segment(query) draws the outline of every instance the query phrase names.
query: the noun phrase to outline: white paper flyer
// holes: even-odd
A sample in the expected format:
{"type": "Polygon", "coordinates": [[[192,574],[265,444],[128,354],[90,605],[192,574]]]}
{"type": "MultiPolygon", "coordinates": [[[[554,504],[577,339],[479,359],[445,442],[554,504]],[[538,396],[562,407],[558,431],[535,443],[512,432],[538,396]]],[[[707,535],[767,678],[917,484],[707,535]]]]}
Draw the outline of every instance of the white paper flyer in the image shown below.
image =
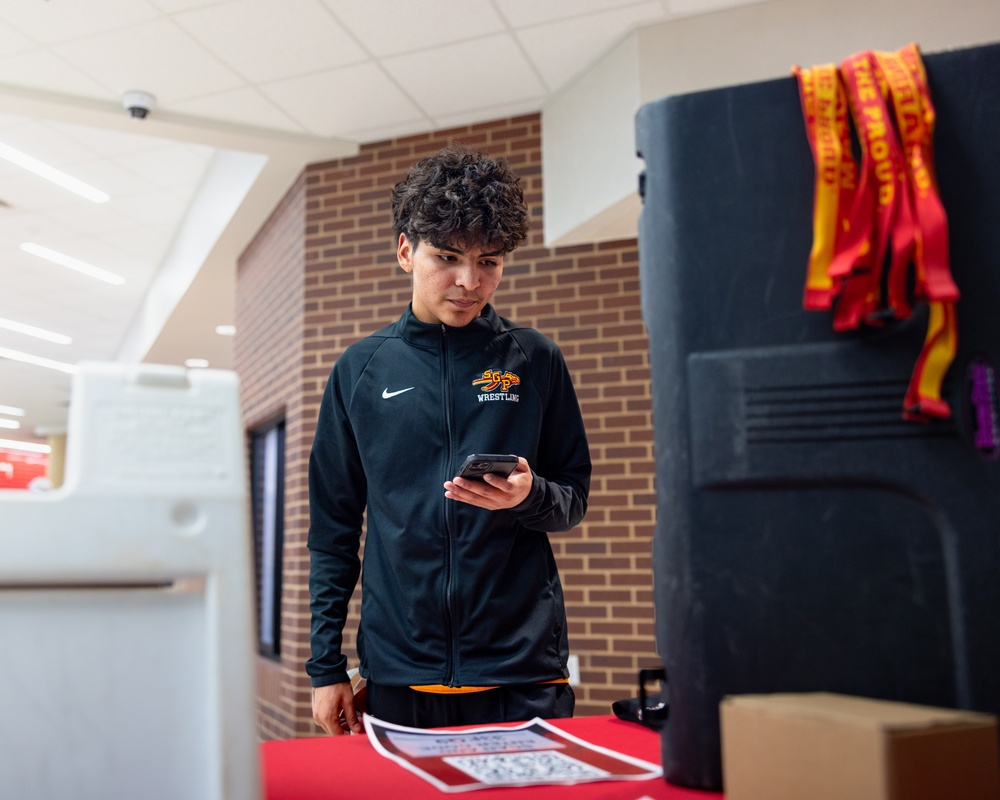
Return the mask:
{"type": "Polygon", "coordinates": [[[657,765],[589,743],[559,729],[539,718],[511,727],[492,726],[455,730],[429,730],[406,727],[385,722],[366,714],[363,722],[369,739],[377,751],[418,775],[442,791],[454,792],[501,786],[521,786],[543,784],[567,784],[611,780],[643,780],[661,777],[662,771],[657,765]]]}

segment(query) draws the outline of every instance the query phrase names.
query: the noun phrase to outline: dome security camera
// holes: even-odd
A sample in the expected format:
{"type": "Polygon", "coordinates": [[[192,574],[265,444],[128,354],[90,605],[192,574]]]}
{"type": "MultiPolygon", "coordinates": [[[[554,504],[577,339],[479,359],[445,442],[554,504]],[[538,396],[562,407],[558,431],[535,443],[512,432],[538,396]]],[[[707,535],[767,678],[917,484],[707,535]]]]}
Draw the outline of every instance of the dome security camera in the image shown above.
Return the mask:
{"type": "Polygon", "coordinates": [[[141,91],[131,91],[124,94],[122,100],[122,105],[131,117],[136,120],[141,120],[146,118],[155,105],[155,97],[147,92],[141,91]]]}

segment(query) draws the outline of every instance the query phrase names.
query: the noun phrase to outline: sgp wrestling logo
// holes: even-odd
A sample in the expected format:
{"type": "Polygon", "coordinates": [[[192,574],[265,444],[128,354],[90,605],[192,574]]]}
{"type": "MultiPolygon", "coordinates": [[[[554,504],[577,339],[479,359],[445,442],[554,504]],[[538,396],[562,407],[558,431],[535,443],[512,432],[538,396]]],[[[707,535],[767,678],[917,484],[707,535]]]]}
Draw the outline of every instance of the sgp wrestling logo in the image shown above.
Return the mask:
{"type": "Polygon", "coordinates": [[[480,393],[476,398],[481,402],[504,401],[519,402],[520,398],[519,394],[509,391],[521,383],[520,377],[509,371],[486,369],[479,378],[473,380],[472,385],[480,387],[480,393]]]}

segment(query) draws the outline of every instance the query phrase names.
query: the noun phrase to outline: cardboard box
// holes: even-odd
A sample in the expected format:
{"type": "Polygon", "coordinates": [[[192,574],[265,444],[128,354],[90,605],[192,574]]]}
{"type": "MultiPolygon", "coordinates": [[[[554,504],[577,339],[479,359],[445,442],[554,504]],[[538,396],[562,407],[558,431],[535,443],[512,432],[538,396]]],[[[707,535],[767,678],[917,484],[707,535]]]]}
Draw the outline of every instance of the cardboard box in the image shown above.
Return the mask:
{"type": "Polygon", "coordinates": [[[1000,800],[1000,753],[996,717],[991,715],[825,693],[740,695],[725,698],[721,705],[723,771],[726,800],[1000,800]]]}

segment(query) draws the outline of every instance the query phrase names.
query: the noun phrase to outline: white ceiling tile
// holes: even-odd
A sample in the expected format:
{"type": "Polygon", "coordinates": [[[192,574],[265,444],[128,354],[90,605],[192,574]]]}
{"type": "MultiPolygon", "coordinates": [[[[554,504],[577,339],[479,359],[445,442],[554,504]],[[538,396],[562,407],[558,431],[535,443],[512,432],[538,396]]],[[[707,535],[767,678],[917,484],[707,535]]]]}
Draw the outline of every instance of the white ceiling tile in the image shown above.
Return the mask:
{"type": "Polygon", "coordinates": [[[266,84],[260,88],[270,99],[311,133],[322,136],[342,136],[344,131],[376,127],[410,121],[422,117],[420,111],[377,65],[366,63],[314,75],[266,84]]]}
{"type": "Polygon", "coordinates": [[[557,91],[595,60],[596,55],[603,54],[635,28],[662,19],[665,15],[660,2],[644,2],[637,5],[626,6],[613,11],[597,13],[522,29],[516,33],[533,64],[537,67],[550,91],[557,91]]]}
{"type": "Polygon", "coordinates": [[[125,231],[134,225],[134,221],[123,215],[110,203],[99,204],[87,203],[78,203],[44,210],[41,214],[42,218],[65,229],[97,236],[100,235],[125,231]]]}
{"type": "Polygon", "coordinates": [[[114,161],[161,188],[185,187],[189,196],[200,182],[208,167],[215,151],[211,148],[165,143],[155,149],[119,157],[114,161]]]}
{"type": "MultiPolygon", "coordinates": [[[[40,288],[44,280],[52,277],[52,271],[38,265],[31,264],[25,265],[19,262],[17,251],[4,253],[4,294],[6,299],[17,298],[21,296],[40,296],[40,288]],[[36,266],[43,269],[42,278],[38,276],[36,266]]],[[[30,323],[43,327],[49,327],[40,322],[30,320],[30,323]]],[[[15,309],[19,304],[15,302],[15,309]]]]}
{"type": "Polygon", "coordinates": [[[357,38],[372,55],[380,57],[429,48],[504,31],[507,27],[489,0],[434,0],[433,13],[429,13],[425,3],[412,0],[380,0],[376,2],[358,2],[354,0],[322,0],[326,5],[357,38]]]}
{"type": "MultiPolygon", "coordinates": [[[[132,255],[116,249],[107,242],[85,233],[65,236],[57,242],[48,242],[40,243],[73,258],[78,259],[93,266],[119,274],[126,278],[130,275],[137,276],[144,272],[148,273],[151,269],[151,265],[132,255]]],[[[119,287],[82,274],[76,271],[24,253],[24,260],[30,259],[39,276],[43,268],[58,279],[82,281],[82,286],[92,289],[105,286],[115,289],[119,287]]]]}
{"type": "Polygon", "coordinates": [[[671,12],[676,15],[690,15],[706,13],[739,6],[760,3],[768,0],[666,0],[671,12]]]}
{"type": "Polygon", "coordinates": [[[220,4],[227,0],[147,0],[151,5],[168,14],[173,13],[220,4]]]}
{"type": "Polygon", "coordinates": [[[103,284],[98,287],[100,291],[88,292],[86,302],[76,305],[88,336],[80,338],[79,343],[83,346],[89,346],[95,335],[104,338],[108,335],[108,325],[121,318],[129,309],[128,303],[132,302],[135,292],[145,287],[128,283],[117,286],[103,284]]]}
{"type": "Polygon", "coordinates": [[[133,223],[126,228],[116,231],[111,235],[102,237],[123,251],[135,255],[156,256],[158,262],[162,262],[174,238],[174,230],[158,230],[133,223]]]}
{"type": "Polygon", "coordinates": [[[129,196],[153,190],[156,186],[135,172],[114,161],[95,159],[91,162],[77,165],[74,170],[74,176],[94,186],[110,195],[111,199],[108,203],[115,205],[129,196]]]}
{"type": "Polygon", "coordinates": [[[106,99],[114,93],[109,88],[85,74],[81,70],[48,50],[35,49],[0,59],[0,83],[57,93],[95,99],[106,99]]]}
{"type": "Polygon", "coordinates": [[[498,35],[457,43],[442,50],[420,52],[385,59],[383,63],[390,74],[428,115],[435,116],[495,105],[502,105],[544,95],[545,89],[511,35],[498,35]]]}
{"type": "Polygon", "coordinates": [[[0,141],[9,146],[62,171],[72,174],[72,165],[95,159],[93,151],[58,128],[41,121],[29,120],[23,124],[5,129],[0,135],[0,141]]]}
{"type": "Polygon", "coordinates": [[[0,131],[10,127],[22,125],[28,120],[23,115],[6,113],[0,112],[0,131]]]}
{"type": "MultiPolygon", "coordinates": [[[[37,241],[57,237],[64,230],[64,226],[46,218],[42,215],[18,209],[5,209],[0,215],[0,264],[6,265],[10,257],[14,254],[20,253],[19,244],[25,241],[37,241]]],[[[4,187],[0,187],[2,193],[4,187]]]]}
{"type": "Polygon", "coordinates": [[[112,157],[149,150],[167,143],[176,144],[174,141],[146,135],[143,131],[141,122],[137,121],[131,133],[71,123],[48,123],[81,144],[85,144],[93,153],[103,156],[112,157]]]}
{"type": "Polygon", "coordinates": [[[516,28],[526,27],[556,20],[582,16],[602,12],[620,10],[636,4],[637,0],[574,0],[574,2],[541,2],[537,0],[495,0],[500,11],[510,25],[516,28]]]}
{"type": "MultiPolygon", "coordinates": [[[[72,345],[59,345],[36,338],[0,330],[0,346],[42,357],[70,363],[74,360],[73,356],[72,345]]],[[[6,432],[0,432],[1,437],[6,432]]]]}
{"type": "Polygon", "coordinates": [[[165,192],[158,191],[130,196],[120,208],[120,212],[140,223],[149,225],[161,230],[174,230],[182,218],[187,206],[183,200],[165,192]]]}
{"type": "Polygon", "coordinates": [[[112,251],[107,244],[93,237],[83,234],[72,237],[68,237],[59,244],[59,250],[67,255],[104,269],[114,270],[113,263],[119,261],[119,254],[112,251]]]}
{"type": "MultiPolygon", "coordinates": [[[[12,302],[9,294],[5,293],[0,298],[0,317],[24,324],[39,327],[43,327],[50,331],[72,337],[74,333],[74,326],[70,318],[74,318],[78,316],[72,303],[54,304],[51,295],[43,298],[24,294],[19,295],[16,303],[12,302]],[[61,320],[58,324],[39,325],[39,320],[49,315],[55,309],[59,309],[61,320]]],[[[30,340],[34,337],[27,337],[25,341],[30,340]]]]}
{"type": "Polygon", "coordinates": [[[8,24],[0,21],[0,56],[6,56],[35,48],[38,45],[34,41],[17,31],[8,24]]]}
{"type": "Polygon", "coordinates": [[[66,425],[66,403],[69,397],[71,379],[70,375],[0,358],[0,403],[29,409],[29,416],[22,420],[22,430],[25,434],[24,438],[30,438],[36,425],[66,425]],[[44,410],[41,416],[32,416],[32,409],[44,410]]]}
{"type": "MultiPolygon", "coordinates": [[[[30,255],[19,251],[9,256],[8,263],[12,265],[11,291],[57,298],[60,292],[76,293],[76,303],[86,303],[96,297],[105,302],[122,294],[112,291],[122,288],[95,279],[78,272],[30,255]]],[[[74,243],[81,240],[75,239],[46,244],[68,255],[85,260],[74,248],[74,243]]]]}
{"type": "Polygon", "coordinates": [[[370,127],[342,131],[338,136],[344,139],[368,143],[387,140],[426,132],[436,126],[433,120],[422,116],[414,119],[370,127]]]}
{"type": "Polygon", "coordinates": [[[12,14],[9,18],[18,30],[40,43],[49,44],[88,36],[108,31],[118,30],[137,23],[155,18],[160,12],[144,0],[79,0],[75,2],[19,2],[16,14],[12,14]]]}
{"type": "Polygon", "coordinates": [[[49,330],[64,334],[76,340],[83,336],[85,341],[89,340],[90,326],[94,324],[94,314],[88,309],[81,306],[78,299],[75,303],[69,296],[67,292],[59,292],[58,295],[50,295],[51,299],[46,306],[40,307],[34,310],[36,317],[49,312],[54,308],[58,311],[58,320],[53,326],[49,326],[49,330]]]}
{"type": "Polygon", "coordinates": [[[226,3],[176,15],[175,20],[207,49],[213,52],[242,76],[253,82],[271,81],[342,66],[364,60],[367,55],[357,43],[316,0],[233,0],[226,3]]]}
{"type": "Polygon", "coordinates": [[[53,206],[63,204],[72,204],[79,199],[75,194],[35,175],[22,171],[7,175],[0,186],[0,199],[20,211],[38,212],[53,206]]]}
{"type": "Polygon", "coordinates": [[[230,123],[297,133],[305,132],[303,126],[291,118],[266,97],[256,87],[247,87],[226,92],[175,102],[171,107],[178,112],[203,118],[220,120],[230,123]]]}
{"type": "Polygon", "coordinates": [[[108,87],[119,97],[129,90],[142,90],[153,94],[160,103],[166,104],[176,100],[227,90],[244,84],[241,78],[170,20],[160,19],[152,22],[55,46],[52,50],[86,74],[108,87]],[[151,53],[160,55],[154,58],[151,53]]]}
{"type": "MultiPolygon", "coordinates": [[[[491,119],[499,119],[535,113],[540,110],[544,97],[538,96],[511,103],[497,106],[491,105],[491,119]]],[[[483,121],[483,109],[478,109],[455,114],[442,115],[433,119],[434,129],[438,130],[455,127],[474,124],[483,121]]]]}

